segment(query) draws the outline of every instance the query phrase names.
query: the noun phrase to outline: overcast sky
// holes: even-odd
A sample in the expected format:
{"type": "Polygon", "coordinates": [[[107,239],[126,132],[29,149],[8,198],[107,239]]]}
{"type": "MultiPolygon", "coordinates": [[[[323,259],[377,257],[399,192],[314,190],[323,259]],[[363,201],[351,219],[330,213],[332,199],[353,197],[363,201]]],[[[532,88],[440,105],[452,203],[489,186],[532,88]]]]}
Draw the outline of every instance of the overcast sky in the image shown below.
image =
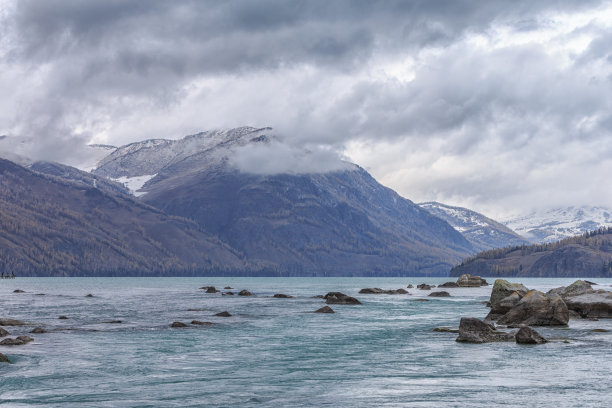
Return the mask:
{"type": "Polygon", "coordinates": [[[243,126],[272,127],[285,138],[288,148],[273,150],[277,154],[306,146],[325,153],[326,161],[332,151],[364,167],[381,182],[413,201],[435,200],[478,210],[494,217],[558,206],[591,204],[612,206],[612,2],[588,1],[457,1],[290,1],[52,1],[0,1],[0,133],[25,141],[14,151],[38,159],[73,161],[87,142],[121,144],[149,138],[176,138],[203,130],[243,126]]]}

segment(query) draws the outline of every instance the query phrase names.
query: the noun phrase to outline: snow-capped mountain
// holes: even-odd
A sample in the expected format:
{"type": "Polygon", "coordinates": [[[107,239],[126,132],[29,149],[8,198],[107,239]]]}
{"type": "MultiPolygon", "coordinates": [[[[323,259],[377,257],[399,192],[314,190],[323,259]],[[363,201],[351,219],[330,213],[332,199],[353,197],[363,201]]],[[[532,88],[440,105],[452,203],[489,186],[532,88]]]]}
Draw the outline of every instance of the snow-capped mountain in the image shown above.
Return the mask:
{"type": "Polygon", "coordinates": [[[299,171],[277,173],[250,171],[235,165],[236,152],[246,153],[269,154],[269,160],[289,161],[273,147],[280,142],[270,128],[259,129],[244,127],[222,131],[203,132],[177,140],[154,139],[122,146],[101,161],[94,173],[128,183],[150,177],[138,191],[140,200],[170,214],[194,220],[204,230],[214,235],[246,257],[249,262],[275,274],[287,275],[370,276],[402,276],[418,274],[446,275],[453,264],[476,251],[473,245],[446,222],[380,184],[361,168],[352,164],[338,166],[332,171],[317,168],[312,172],[299,171]]]}
{"type": "Polygon", "coordinates": [[[443,219],[461,233],[480,251],[495,248],[500,248],[517,245],[528,244],[529,242],[518,234],[502,224],[474,211],[464,208],[451,206],[436,202],[426,202],[418,204],[434,215],[443,219]]]}
{"type": "Polygon", "coordinates": [[[510,218],[502,221],[503,224],[535,243],[545,243],[557,241],[566,238],[577,235],[603,227],[612,226],[612,210],[604,207],[596,207],[585,206],[581,207],[571,207],[537,211],[525,216],[519,216],[510,218]]]}

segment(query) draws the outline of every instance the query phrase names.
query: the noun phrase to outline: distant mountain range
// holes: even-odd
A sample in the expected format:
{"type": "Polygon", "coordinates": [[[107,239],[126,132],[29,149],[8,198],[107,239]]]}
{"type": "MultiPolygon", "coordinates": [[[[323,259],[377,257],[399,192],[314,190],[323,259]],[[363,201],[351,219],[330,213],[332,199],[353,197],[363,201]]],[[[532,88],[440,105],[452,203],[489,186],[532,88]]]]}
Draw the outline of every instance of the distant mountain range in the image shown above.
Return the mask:
{"type": "Polygon", "coordinates": [[[525,216],[520,216],[507,219],[502,221],[503,224],[531,241],[535,243],[545,243],[552,242],[567,238],[604,227],[612,226],[612,210],[604,207],[594,207],[585,206],[581,207],[571,207],[538,211],[525,216]]]}
{"type": "Polygon", "coordinates": [[[459,276],[466,273],[474,275],[495,277],[612,277],[612,228],[602,228],[602,229],[552,243],[488,250],[466,259],[451,270],[450,276],[459,276]]]}
{"type": "Polygon", "coordinates": [[[500,248],[525,244],[530,244],[527,240],[509,228],[477,212],[464,208],[451,206],[436,202],[426,202],[418,204],[434,215],[445,220],[468,239],[478,251],[496,248],[500,248]]]}

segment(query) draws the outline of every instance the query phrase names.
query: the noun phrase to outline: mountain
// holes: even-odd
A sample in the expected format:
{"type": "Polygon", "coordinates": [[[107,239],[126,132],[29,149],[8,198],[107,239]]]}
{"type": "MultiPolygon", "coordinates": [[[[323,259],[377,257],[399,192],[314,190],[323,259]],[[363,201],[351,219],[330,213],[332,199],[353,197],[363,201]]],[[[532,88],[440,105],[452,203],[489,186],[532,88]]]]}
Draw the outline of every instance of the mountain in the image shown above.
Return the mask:
{"type": "Polygon", "coordinates": [[[511,248],[494,249],[480,253],[465,260],[451,270],[450,276],[458,276],[465,273],[482,276],[493,277],[612,277],[612,228],[602,228],[602,229],[552,243],[519,246],[511,248]]]}
{"type": "Polygon", "coordinates": [[[146,176],[151,177],[139,190],[141,200],[168,213],[191,219],[207,231],[245,255],[250,262],[284,275],[371,276],[402,276],[414,274],[446,275],[450,267],[466,255],[475,252],[473,246],[446,222],[378,183],[364,169],[346,162],[337,171],[297,174],[256,174],[238,170],[232,163],[233,152],[245,146],[271,146],[278,141],[269,128],[260,129],[244,127],[222,131],[204,132],[177,140],[155,139],[120,147],[101,162],[94,173],[115,179],[123,177],[129,180],[146,176]]]}
{"type": "Polygon", "coordinates": [[[505,225],[531,241],[535,243],[545,243],[552,242],[577,235],[603,227],[612,226],[612,210],[604,207],[593,207],[586,206],[582,207],[571,207],[546,210],[534,212],[526,216],[512,217],[501,222],[505,225]]]}
{"type": "Polygon", "coordinates": [[[61,174],[52,176],[36,172],[0,158],[0,270],[13,272],[19,276],[166,275],[222,274],[255,269],[244,262],[241,255],[204,231],[192,221],[170,216],[155,208],[134,200],[131,196],[105,191],[88,184],[88,176],[75,169],[70,171],[59,165],[39,163],[36,168],[61,174]],[[75,180],[63,180],[63,176],[75,180]]]}
{"type": "Polygon", "coordinates": [[[418,204],[435,216],[441,218],[447,222],[466,237],[478,251],[496,248],[529,244],[528,241],[507,227],[479,213],[465,208],[450,206],[436,202],[427,202],[418,204]]]}

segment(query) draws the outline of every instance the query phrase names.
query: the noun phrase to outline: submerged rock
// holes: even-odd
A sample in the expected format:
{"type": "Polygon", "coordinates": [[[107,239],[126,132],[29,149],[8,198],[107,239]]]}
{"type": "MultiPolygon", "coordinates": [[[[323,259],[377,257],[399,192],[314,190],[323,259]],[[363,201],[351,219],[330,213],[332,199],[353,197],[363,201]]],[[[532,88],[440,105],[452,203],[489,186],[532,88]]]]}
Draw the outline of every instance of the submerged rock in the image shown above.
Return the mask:
{"type": "Polygon", "coordinates": [[[436,291],[438,292],[433,292],[428,295],[428,296],[433,297],[449,297],[451,296],[448,292],[444,291],[436,291]]]}
{"type": "Polygon", "coordinates": [[[84,297],[91,298],[93,297],[93,294],[89,293],[91,294],[88,294],[84,297]]]}
{"type": "Polygon", "coordinates": [[[359,305],[362,303],[355,298],[347,295],[340,292],[328,292],[324,297],[327,304],[334,304],[355,305],[359,305]]]}
{"type": "Polygon", "coordinates": [[[437,327],[432,330],[434,332],[444,332],[455,333],[459,333],[459,329],[458,328],[446,327],[437,327]]]}
{"type": "Polygon", "coordinates": [[[479,276],[475,275],[473,276],[469,274],[463,274],[458,277],[457,284],[460,287],[473,287],[488,286],[488,282],[479,276]]]}
{"type": "Polygon", "coordinates": [[[406,286],[408,287],[406,288],[413,288],[415,287],[411,284],[410,284],[406,286]]]}
{"type": "Polygon", "coordinates": [[[232,296],[235,294],[231,291],[229,291],[222,294],[224,296],[232,296]]]}
{"type": "Polygon", "coordinates": [[[9,332],[4,329],[1,326],[0,329],[0,337],[4,337],[9,335],[9,332]]]}
{"type": "Polygon", "coordinates": [[[516,343],[521,344],[542,344],[548,341],[543,337],[535,330],[528,326],[522,326],[516,334],[515,339],[516,339],[516,343]]]}
{"type": "Polygon", "coordinates": [[[508,333],[496,331],[493,325],[476,318],[461,318],[459,328],[459,335],[456,340],[457,342],[478,343],[514,341],[515,337],[513,333],[508,333]]]}
{"type": "Polygon", "coordinates": [[[28,336],[19,336],[16,338],[9,338],[5,339],[0,342],[0,345],[5,346],[10,346],[23,345],[33,341],[35,340],[28,336]]]}
{"type": "Polygon", "coordinates": [[[0,326],[17,326],[28,325],[25,322],[13,319],[7,318],[0,318],[0,326]]]}
{"type": "Polygon", "coordinates": [[[10,363],[10,361],[7,356],[1,353],[0,354],[0,363],[10,363]]]}
{"type": "Polygon", "coordinates": [[[273,297],[276,298],[293,298],[293,296],[284,294],[280,294],[280,293],[278,294],[274,294],[273,297]]]}
{"type": "Polygon", "coordinates": [[[20,289],[16,289],[12,292],[15,293],[25,293],[25,291],[20,289]]]}
{"type": "Polygon", "coordinates": [[[105,321],[101,323],[108,324],[120,324],[124,322],[121,320],[112,320],[110,321],[105,321]]]}
{"type": "Polygon", "coordinates": [[[218,293],[219,291],[213,286],[209,286],[207,287],[203,287],[199,289],[205,289],[205,293],[212,294],[218,293]]]}
{"type": "Polygon", "coordinates": [[[568,308],[563,300],[559,295],[553,294],[545,294],[536,290],[532,290],[525,295],[519,302],[502,317],[498,320],[498,324],[513,325],[517,326],[522,324],[526,325],[535,326],[567,325],[569,318],[568,308]]]}
{"type": "Polygon", "coordinates": [[[440,288],[441,287],[447,288],[448,287],[459,287],[459,285],[455,282],[447,282],[437,286],[440,288]]]}
{"type": "Polygon", "coordinates": [[[253,294],[249,291],[245,289],[241,290],[238,294],[240,296],[253,296],[253,294]]]}
{"type": "Polygon", "coordinates": [[[385,290],[378,288],[364,288],[359,291],[359,293],[364,294],[387,294],[391,295],[400,294],[407,294],[409,293],[405,289],[401,288],[394,290],[385,290]]]}
{"type": "Polygon", "coordinates": [[[185,323],[176,321],[171,324],[171,327],[176,328],[180,328],[187,327],[187,325],[185,323]]]}
{"type": "Polygon", "coordinates": [[[424,302],[428,302],[429,300],[430,299],[420,298],[415,298],[417,299],[413,299],[413,301],[424,302]]]}
{"type": "Polygon", "coordinates": [[[63,320],[69,319],[67,316],[63,315],[62,315],[57,318],[63,320]]]}
{"type": "Polygon", "coordinates": [[[225,311],[221,312],[220,312],[214,315],[214,316],[223,317],[230,317],[232,316],[229,312],[225,311]]]}
{"type": "Polygon", "coordinates": [[[424,290],[431,290],[434,286],[423,283],[418,285],[417,284],[417,289],[424,290]]]}
{"type": "Polygon", "coordinates": [[[212,322],[202,321],[194,320],[190,323],[193,325],[213,325],[213,323],[212,322]]]}
{"type": "Polygon", "coordinates": [[[225,290],[229,290],[234,289],[232,287],[228,286],[224,287],[225,290]]]}
{"type": "Polygon", "coordinates": [[[48,332],[44,329],[39,327],[37,327],[30,331],[30,333],[35,334],[41,334],[46,333],[48,332]]]}
{"type": "Polygon", "coordinates": [[[329,307],[329,306],[325,306],[315,311],[314,313],[335,313],[332,308],[329,307]]]}

